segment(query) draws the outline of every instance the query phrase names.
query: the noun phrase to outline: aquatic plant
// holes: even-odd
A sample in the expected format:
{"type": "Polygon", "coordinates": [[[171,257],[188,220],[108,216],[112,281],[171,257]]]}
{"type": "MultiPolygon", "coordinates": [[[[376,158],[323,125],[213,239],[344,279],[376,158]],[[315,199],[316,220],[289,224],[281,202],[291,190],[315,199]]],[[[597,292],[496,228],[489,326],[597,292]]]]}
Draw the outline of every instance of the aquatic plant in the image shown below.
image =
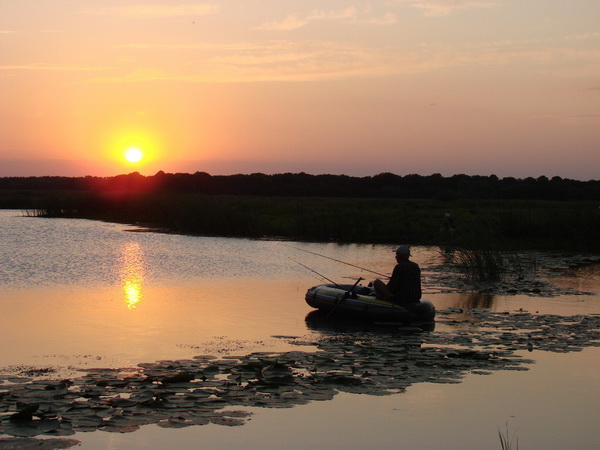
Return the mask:
{"type": "MultiPolygon", "coordinates": [[[[458,312],[451,309],[439,312],[445,325],[457,330],[449,333],[432,333],[413,327],[396,334],[365,329],[358,331],[338,330],[330,322],[307,317],[307,326],[321,335],[317,340],[313,334],[305,336],[276,336],[301,349],[283,352],[257,352],[236,356],[219,357],[207,355],[197,355],[190,359],[140,363],[137,367],[84,369],[74,378],[23,377],[32,373],[29,367],[19,367],[12,371],[0,367],[0,383],[4,387],[0,399],[0,448],[7,448],[4,435],[20,437],[20,445],[39,443],[28,439],[41,435],[59,437],[98,430],[117,433],[128,433],[150,424],[165,428],[178,428],[203,425],[240,426],[245,424],[253,414],[247,408],[287,408],[315,401],[330,401],[340,392],[371,395],[391,395],[405,391],[407,387],[421,382],[458,383],[468,373],[488,374],[495,370],[524,370],[534,362],[517,355],[533,342],[538,350],[568,352],[599,345],[600,317],[480,312],[477,317],[482,330],[481,339],[465,341],[464,328],[471,318],[459,319],[458,312]],[[302,351],[307,346],[318,350],[302,351]]],[[[516,433],[510,435],[507,424],[506,434],[499,432],[503,450],[511,448],[516,433]]],[[[53,442],[51,448],[62,448],[53,442]]]]}
{"type": "Polygon", "coordinates": [[[500,280],[504,270],[504,261],[500,253],[496,251],[486,250],[479,250],[457,249],[452,253],[452,261],[464,277],[471,281],[495,281],[500,280]]]}
{"type": "Polygon", "coordinates": [[[156,192],[35,191],[7,205],[23,209],[29,215],[52,217],[73,217],[142,224],[174,232],[191,234],[248,237],[271,237],[318,242],[388,243],[408,242],[414,245],[448,245],[468,249],[534,250],[600,251],[600,216],[596,202],[574,202],[463,200],[448,201],[383,198],[260,197],[256,196],[211,195],[189,192],[160,191],[156,192]],[[440,222],[447,211],[452,211],[456,229],[452,236],[439,233],[440,222]]]}
{"type": "Polygon", "coordinates": [[[518,442],[518,438],[516,435],[516,431],[510,436],[509,430],[508,423],[506,423],[506,431],[504,435],[498,427],[498,433],[501,445],[502,450],[512,450],[512,444],[516,436],[516,449],[514,450],[518,450],[519,447],[518,442]]]}
{"type": "Polygon", "coordinates": [[[528,257],[512,252],[503,252],[496,250],[483,250],[463,249],[459,248],[446,253],[447,260],[456,267],[461,275],[468,281],[498,281],[502,280],[509,275],[520,280],[537,275],[538,267],[536,258],[528,257]]]}

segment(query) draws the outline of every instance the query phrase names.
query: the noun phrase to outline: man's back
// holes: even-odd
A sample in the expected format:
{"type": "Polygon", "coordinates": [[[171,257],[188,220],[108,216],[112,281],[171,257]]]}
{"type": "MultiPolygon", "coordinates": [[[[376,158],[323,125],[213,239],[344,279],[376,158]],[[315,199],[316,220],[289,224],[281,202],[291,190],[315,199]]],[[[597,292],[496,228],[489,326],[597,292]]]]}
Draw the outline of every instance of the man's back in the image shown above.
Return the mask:
{"type": "Polygon", "coordinates": [[[387,285],[388,289],[392,292],[395,301],[416,303],[420,300],[422,295],[421,288],[421,282],[420,267],[415,263],[409,260],[399,261],[394,269],[390,280],[387,285]]]}

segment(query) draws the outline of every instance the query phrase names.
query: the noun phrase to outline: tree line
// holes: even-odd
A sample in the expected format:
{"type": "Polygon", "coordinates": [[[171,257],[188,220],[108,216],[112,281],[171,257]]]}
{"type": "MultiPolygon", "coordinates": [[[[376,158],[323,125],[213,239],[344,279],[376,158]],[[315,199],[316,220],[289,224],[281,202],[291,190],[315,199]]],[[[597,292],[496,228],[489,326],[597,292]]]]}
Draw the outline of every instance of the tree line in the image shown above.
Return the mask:
{"type": "Polygon", "coordinates": [[[137,172],[109,177],[67,177],[53,176],[31,177],[0,177],[0,189],[5,199],[0,205],[6,205],[6,196],[12,192],[43,191],[69,191],[145,193],[152,192],[185,193],[212,195],[279,197],[381,198],[453,200],[468,199],[513,200],[594,201],[600,200],[600,180],[581,181],[563,178],[557,176],[550,178],[544,176],[519,179],[511,177],[500,178],[495,175],[483,176],[473,176],[461,174],[445,177],[438,173],[426,176],[414,174],[401,176],[391,173],[382,173],[374,176],[356,177],[344,175],[313,175],[304,173],[213,175],[204,172],[188,173],[167,173],[160,171],[154,175],[144,176],[137,172]]]}

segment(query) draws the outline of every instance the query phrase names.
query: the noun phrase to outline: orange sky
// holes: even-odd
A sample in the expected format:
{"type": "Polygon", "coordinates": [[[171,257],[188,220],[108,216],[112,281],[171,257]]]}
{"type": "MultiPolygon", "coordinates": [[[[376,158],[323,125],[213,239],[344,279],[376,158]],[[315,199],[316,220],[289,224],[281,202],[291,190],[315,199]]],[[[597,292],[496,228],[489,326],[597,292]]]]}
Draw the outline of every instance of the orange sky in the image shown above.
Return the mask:
{"type": "Polygon", "coordinates": [[[544,175],[597,180],[600,163],[600,4],[599,0],[447,0],[329,1],[231,0],[224,2],[133,0],[0,0],[0,175],[114,175],[136,170],[142,173],[207,171],[212,174],[297,172],[372,175],[382,172],[454,175],[458,173],[523,177],[544,175]],[[122,153],[134,145],[146,154],[139,164],[126,163],[122,153]]]}

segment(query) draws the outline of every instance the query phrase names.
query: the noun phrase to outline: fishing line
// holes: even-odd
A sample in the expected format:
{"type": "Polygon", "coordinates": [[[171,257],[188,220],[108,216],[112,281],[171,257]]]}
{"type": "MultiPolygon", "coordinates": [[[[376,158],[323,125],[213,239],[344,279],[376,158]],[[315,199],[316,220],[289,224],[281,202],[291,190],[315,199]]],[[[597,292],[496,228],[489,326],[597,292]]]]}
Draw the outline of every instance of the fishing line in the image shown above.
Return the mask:
{"type": "Polygon", "coordinates": [[[298,264],[303,267],[312,272],[316,274],[323,279],[333,284],[337,287],[339,287],[338,284],[326,277],[318,272],[303,264],[295,260],[290,257],[287,257],[298,264]]]}
{"type": "Polygon", "coordinates": [[[354,267],[374,274],[378,275],[382,277],[389,278],[389,275],[385,275],[375,271],[362,267],[343,261],[330,257],[320,254],[307,250],[291,246],[284,244],[288,247],[298,250],[302,251],[318,256],[325,258],[354,267]]]}

